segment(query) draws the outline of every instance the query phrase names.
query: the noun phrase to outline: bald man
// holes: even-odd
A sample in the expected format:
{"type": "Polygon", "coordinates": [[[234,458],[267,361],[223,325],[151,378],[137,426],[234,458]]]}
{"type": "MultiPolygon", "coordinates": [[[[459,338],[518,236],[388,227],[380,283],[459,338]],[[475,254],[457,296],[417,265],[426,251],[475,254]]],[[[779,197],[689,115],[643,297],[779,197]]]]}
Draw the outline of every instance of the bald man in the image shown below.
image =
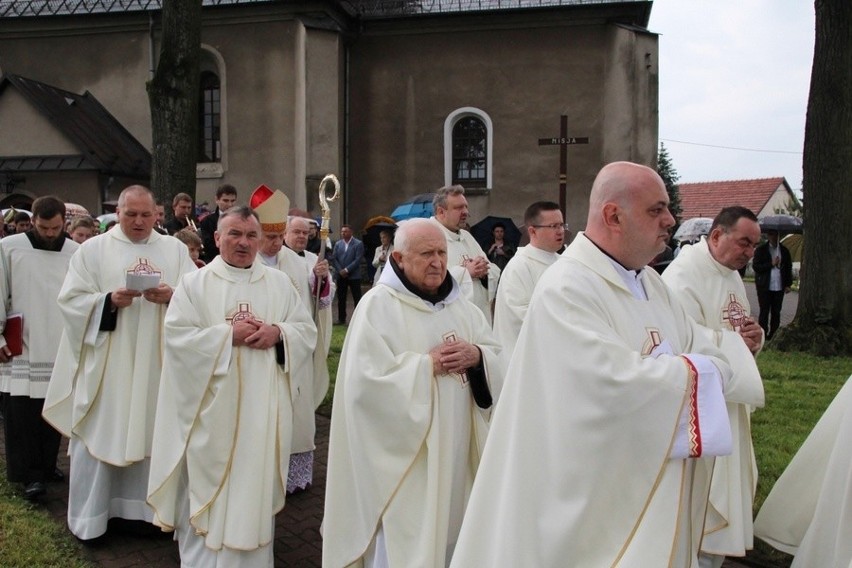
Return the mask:
{"type": "Polygon", "coordinates": [[[593,184],[586,228],[542,277],[534,291],[526,321],[518,339],[471,496],[452,566],[516,567],[521,566],[624,566],[696,568],[709,484],[709,469],[701,457],[729,453],[731,440],[723,393],[732,372],[707,335],[691,320],[655,271],[644,268],[664,247],[674,220],[668,210],[668,198],[663,181],[652,169],[637,164],[618,162],[604,166],[593,184]]]}

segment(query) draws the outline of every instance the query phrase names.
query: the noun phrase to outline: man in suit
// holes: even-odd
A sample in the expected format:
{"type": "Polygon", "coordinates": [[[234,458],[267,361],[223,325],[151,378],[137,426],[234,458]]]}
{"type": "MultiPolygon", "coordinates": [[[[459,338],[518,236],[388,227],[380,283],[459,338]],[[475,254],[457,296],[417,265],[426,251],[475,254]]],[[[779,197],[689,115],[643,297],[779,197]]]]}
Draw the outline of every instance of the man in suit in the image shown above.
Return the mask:
{"type": "Polygon", "coordinates": [[[766,335],[766,339],[771,339],[780,325],[780,316],[784,295],[790,292],[792,283],[792,262],[789,250],[779,242],[779,231],[768,230],[767,235],[767,241],[756,248],[753,261],[753,267],[755,274],[755,283],[759,306],[759,323],[766,335]]]}
{"type": "Polygon", "coordinates": [[[202,260],[209,264],[219,253],[219,249],[216,245],[214,235],[217,229],[218,220],[221,214],[235,205],[237,198],[237,190],[233,185],[227,184],[223,184],[216,190],[216,202],[217,206],[216,210],[204,218],[199,225],[203,247],[202,256],[202,260]]]}
{"type": "Polygon", "coordinates": [[[356,307],[361,298],[361,264],[364,253],[364,247],[362,242],[353,236],[352,230],[349,225],[342,225],[340,231],[341,239],[335,242],[333,249],[332,264],[337,274],[336,278],[338,294],[337,298],[338,312],[338,323],[346,324],[346,305],[347,289],[351,290],[354,304],[356,307]]]}

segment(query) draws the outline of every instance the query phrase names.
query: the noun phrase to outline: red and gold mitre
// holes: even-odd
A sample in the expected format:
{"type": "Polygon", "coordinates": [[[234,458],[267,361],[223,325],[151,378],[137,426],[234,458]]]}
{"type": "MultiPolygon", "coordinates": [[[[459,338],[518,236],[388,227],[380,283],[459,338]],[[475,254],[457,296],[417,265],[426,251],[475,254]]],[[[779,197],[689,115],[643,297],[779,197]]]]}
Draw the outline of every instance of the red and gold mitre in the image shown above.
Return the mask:
{"type": "Polygon", "coordinates": [[[284,193],[279,190],[273,190],[262,183],[251,195],[249,202],[250,207],[256,212],[259,218],[262,230],[269,232],[281,232],[286,229],[287,217],[290,206],[290,200],[284,193]]]}

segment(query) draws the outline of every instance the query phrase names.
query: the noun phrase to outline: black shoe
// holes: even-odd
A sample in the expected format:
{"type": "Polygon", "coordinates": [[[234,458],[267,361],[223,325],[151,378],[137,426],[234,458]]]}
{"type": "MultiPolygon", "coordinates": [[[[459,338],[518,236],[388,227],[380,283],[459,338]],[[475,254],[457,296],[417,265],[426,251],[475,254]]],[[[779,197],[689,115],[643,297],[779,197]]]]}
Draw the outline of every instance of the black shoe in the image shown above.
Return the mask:
{"type": "Polygon", "coordinates": [[[48,477],[48,480],[52,482],[64,482],[66,478],[65,474],[57,467],[53,471],[48,477]]]}
{"type": "Polygon", "coordinates": [[[46,488],[43,482],[36,481],[27,485],[24,491],[24,499],[31,501],[35,500],[46,493],[46,488]]]}

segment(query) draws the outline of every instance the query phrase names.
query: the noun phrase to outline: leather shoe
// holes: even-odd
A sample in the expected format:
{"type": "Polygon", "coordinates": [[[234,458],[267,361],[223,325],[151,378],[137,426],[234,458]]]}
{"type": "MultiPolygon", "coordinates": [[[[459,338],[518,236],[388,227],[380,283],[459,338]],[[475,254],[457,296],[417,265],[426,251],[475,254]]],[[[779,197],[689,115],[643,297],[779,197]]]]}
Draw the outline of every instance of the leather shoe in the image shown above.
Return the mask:
{"type": "Polygon", "coordinates": [[[64,473],[63,473],[57,466],[49,476],[49,481],[56,482],[61,482],[65,481],[66,477],[64,473]]]}
{"type": "Polygon", "coordinates": [[[24,490],[24,498],[30,501],[34,500],[46,493],[46,488],[43,482],[36,481],[26,486],[24,490]]]}

